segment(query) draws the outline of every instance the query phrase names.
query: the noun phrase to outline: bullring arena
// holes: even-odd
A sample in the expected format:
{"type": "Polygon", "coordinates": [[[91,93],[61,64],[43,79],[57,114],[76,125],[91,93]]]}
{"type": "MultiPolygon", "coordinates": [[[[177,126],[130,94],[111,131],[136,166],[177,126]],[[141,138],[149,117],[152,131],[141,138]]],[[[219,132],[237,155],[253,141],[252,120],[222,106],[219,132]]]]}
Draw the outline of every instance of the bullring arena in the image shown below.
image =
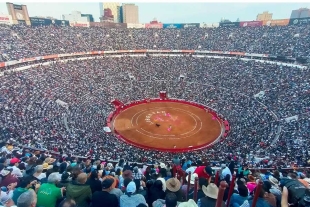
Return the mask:
{"type": "Polygon", "coordinates": [[[178,152],[204,148],[216,141],[219,140],[225,130],[224,125],[215,112],[199,104],[189,102],[170,99],[155,99],[131,103],[124,106],[118,107],[112,118],[112,126],[116,134],[125,141],[135,146],[147,149],[154,149],[162,151],[178,152]]]}

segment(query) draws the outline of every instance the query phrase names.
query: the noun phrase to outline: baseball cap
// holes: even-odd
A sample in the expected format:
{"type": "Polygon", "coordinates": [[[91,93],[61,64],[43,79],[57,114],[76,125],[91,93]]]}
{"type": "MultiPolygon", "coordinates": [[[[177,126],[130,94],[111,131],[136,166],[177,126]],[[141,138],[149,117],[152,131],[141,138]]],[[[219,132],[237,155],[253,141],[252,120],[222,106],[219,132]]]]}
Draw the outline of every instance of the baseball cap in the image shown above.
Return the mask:
{"type": "Polygon", "coordinates": [[[17,158],[13,158],[10,160],[10,164],[15,164],[20,162],[21,161],[17,158]]]}
{"type": "Polygon", "coordinates": [[[102,189],[107,189],[111,187],[114,182],[114,180],[109,178],[108,178],[102,181],[102,189]]]}

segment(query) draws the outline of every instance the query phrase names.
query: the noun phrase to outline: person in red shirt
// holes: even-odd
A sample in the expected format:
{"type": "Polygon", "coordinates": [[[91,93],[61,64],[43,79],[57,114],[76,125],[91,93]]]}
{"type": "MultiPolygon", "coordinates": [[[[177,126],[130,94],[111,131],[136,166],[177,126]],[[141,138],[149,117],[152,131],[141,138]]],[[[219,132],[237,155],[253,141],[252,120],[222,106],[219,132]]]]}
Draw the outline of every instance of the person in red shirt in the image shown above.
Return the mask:
{"type": "Polygon", "coordinates": [[[209,179],[212,175],[212,168],[209,166],[200,166],[196,168],[194,172],[195,173],[197,174],[200,179],[201,177],[204,178],[209,179]]]}

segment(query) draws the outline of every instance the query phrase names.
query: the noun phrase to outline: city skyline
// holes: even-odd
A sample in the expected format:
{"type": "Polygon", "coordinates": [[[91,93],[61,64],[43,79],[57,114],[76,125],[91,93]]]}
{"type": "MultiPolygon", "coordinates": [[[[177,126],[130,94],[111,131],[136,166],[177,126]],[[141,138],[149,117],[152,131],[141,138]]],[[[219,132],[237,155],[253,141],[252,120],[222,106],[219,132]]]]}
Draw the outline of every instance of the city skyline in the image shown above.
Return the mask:
{"type": "MultiPolygon", "coordinates": [[[[301,8],[310,8],[310,3],[232,3],[151,3],[131,2],[139,6],[139,17],[140,23],[147,23],[151,21],[155,18],[159,21],[165,23],[201,23],[205,22],[208,23],[219,22],[223,18],[231,21],[235,21],[238,19],[241,21],[249,21],[256,20],[257,14],[267,11],[273,14],[273,19],[289,19],[292,11],[301,8]]],[[[92,2],[86,3],[78,2],[74,3],[68,2],[62,3],[44,2],[45,3],[11,2],[15,4],[23,4],[27,6],[30,17],[39,16],[45,17],[50,16],[61,20],[62,15],[71,13],[73,11],[79,11],[85,14],[92,14],[97,23],[100,15],[99,2],[92,2]],[[60,8],[59,4],[63,5],[60,8]]],[[[8,14],[7,8],[5,2],[0,2],[0,13],[8,14]]],[[[121,3],[128,3],[126,2],[120,2],[121,3]]]]}

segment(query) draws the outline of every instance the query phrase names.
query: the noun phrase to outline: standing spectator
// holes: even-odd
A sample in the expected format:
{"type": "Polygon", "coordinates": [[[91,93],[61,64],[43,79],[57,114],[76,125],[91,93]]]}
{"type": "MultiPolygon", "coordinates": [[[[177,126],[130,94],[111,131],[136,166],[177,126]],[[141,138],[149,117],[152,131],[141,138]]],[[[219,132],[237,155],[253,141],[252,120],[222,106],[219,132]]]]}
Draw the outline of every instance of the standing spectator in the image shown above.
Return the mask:
{"type": "Polygon", "coordinates": [[[207,178],[205,179],[209,179],[212,175],[213,174],[211,166],[207,165],[209,166],[200,166],[195,169],[194,173],[196,173],[200,179],[201,176],[202,177],[207,178]]]}
{"type": "Polygon", "coordinates": [[[46,178],[46,174],[44,173],[43,172],[43,165],[37,165],[35,168],[35,173],[32,175],[39,180],[46,178]]]}
{"type": "Polygon", "coordinates": [[[28,177],[24,177],[21,179],[19,187],[17,188],[13,191],[13,195],[12,198],[15,204],[17,204],[17,201],[20,195],[25,192],[29,189],[34,185],[38,187],[40,187],[35,184],[37,184],[37,180],[32,179],[29,175],[28,177]]]}
{"type": "Polygon", "coordinates": [[[119,206],[119,202],[115,194],[110,194],[110,192],[113,188],[113,186],[114,180],[109,178],[107,179],[105,179],[102,183],[102,191],[95,191],[92,197],[92,206],[95,207],[117,207],[119,206]]]}
{"type": "Polygon", "coordinates": [[[37,193],[38,197],[37,198],[37,205],[43,207],[55,207],[58,200],[62,198],[63,196],[63,190],[64,192],[65,188],[60,188],[56,187],[57,183],[59,182],[58,173],[51,173],[48,177],[47,183],[42,184],[39,189],[37,193]]]}
{"type": "Polygon", "coordinates": [[[89,185],[86,184],[87,178],[87,174],[85,173],[80,173],[77,178],[75,182],[70,183],[67,188],[66,193],[67,198],[71,198],[71,199],[75,200],[76,204],[80,207],[88,207],[91,201],[92,195],[91,189],[89,185]]]}
{"type": "Polygon", "coordinates": [[[13,169],[11,168],[6,168],[1,171],[2,179],[1,185],[7,187],[12,184],[16,183],[15,186],[18,185],[19,181],[19,179],[13,175],[11,173],[13,169]]]}

